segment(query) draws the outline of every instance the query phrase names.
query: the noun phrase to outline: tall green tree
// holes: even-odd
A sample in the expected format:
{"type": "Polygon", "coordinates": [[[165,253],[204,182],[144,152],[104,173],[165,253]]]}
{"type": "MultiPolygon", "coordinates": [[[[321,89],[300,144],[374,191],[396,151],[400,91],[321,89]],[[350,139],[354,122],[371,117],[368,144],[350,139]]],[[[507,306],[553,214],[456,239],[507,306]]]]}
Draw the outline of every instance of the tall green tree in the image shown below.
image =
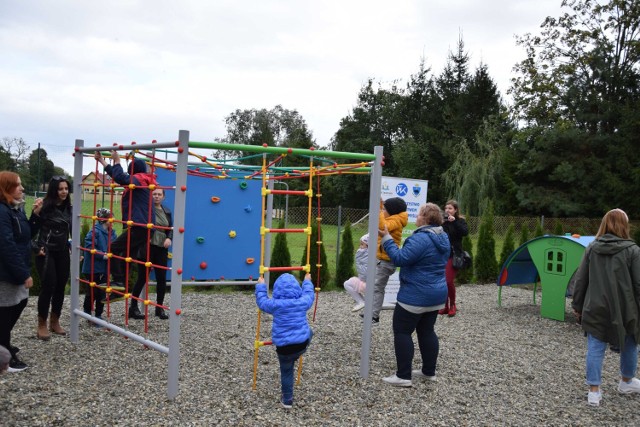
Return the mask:
{"type": "Polygon", "coordinates": [[[508,228],[505,236],[498,266],[500,268],[503,266],[509,256],[514,252],[515,248],[515,226],[513,222],[511,222],[508,228]]]}
{"type": "Polygon", "coordinates": [[[354,265],[355,259],[351,225],[348,221],[345,226],[341,241],[341,246],[340,253],[337,265],[335,282],[337,287],[339,287],[351,277],[355,275],[355,270],[354,265]]]}
{"type": "Polygon", "coordinates": [[[567,11],[558,17],[549,17],[542,23],[540,34],[529,34],[519,37],[518,42],[525,50],[526,58],[516,65],[517,75],[512,81],[514,108],[518,121],[524,125],[513,146],[521,161],[516,173],[518,203],[526,212],[556,216],[590,215],[599,216],[611,207],[624,206],[632,216],[640,213],[640,200],[635,195],[640,185],[640,167],[636,153],[640,140],[640,38],[640,3],[633,0],[611,0],[603,2],[588,0],[565,0],[562,4],[567,11]]]}
{"type": "Polygon", "coordinates": [[[478,282],[483,283],[491,283],[495,281],[498,273],[498,268],[496,260],[495,247],[495,241],[493,220],[494,218],[492,205],[488,202],[488,207],[482,217],[480,226],[478,239],[477,254],[474,260],[475,277],[478,282]]]}

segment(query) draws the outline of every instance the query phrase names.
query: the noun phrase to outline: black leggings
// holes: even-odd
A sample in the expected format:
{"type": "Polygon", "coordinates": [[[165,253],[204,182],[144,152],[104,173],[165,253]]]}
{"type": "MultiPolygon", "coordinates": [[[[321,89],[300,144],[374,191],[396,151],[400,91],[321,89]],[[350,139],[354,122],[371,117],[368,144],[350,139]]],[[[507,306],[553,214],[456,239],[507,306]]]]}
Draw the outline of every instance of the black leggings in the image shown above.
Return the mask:
{"type": "MultiPolygon", "coordinates": [[[[22,312],[27,304],[28,298],[26,298],[16,305],[5,307],[0,307],[0,346],[3,346],[8,349],[13,357],[14,355],[11,346],[10,336],[13,328],[17,322],[22,312]]],[[[7,285],[11,287],[15,285],[7,285]]]]}
{"type": "Polygon", "coordinates": [[[49,307],[51,307],[51,313],[60,316],[64,300],[65,290],[70,274],[70,256],[68,248],[60,251],[48,251],[46,256],[36,256],[35,261],[36,267],[40,278],[41,288],[38,300],[38,316],[46,318],[49,312],[49,307]]]}
{"type": "MultiPolygon", "coordinates": [[[[162,266],[167,266],[168,260],[168,249],[150,244],[150,255],[149,260],[152,264],[162,266]]],[[[157,295],[157,303],[163,306],[166,290],[166,270],[162,269],[154,269],[157,285],[156,289],[157,295]]],[[[145,284],[146,274],[146,268],[144,265],[138,264],[138,277],[133,290],[133,295],[139,297],[145,284]]]]}

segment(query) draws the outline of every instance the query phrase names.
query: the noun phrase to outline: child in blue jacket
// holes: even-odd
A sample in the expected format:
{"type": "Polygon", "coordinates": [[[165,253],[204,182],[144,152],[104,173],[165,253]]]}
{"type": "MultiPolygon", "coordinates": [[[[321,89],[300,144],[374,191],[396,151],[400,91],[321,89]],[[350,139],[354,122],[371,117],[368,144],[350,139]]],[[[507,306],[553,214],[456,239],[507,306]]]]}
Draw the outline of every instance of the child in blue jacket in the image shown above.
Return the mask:
{"type": "Polygon", "coordinates": [[[262,276],[258,281],[255,292],[257,306],[263,311],[273,316],[272,333],[272,342],[276,347],[281,373],[281,403],[284,408],[291,409],[293,402],[293,389],[294,363],[306,350],[311,340],[313,333],[307,321],[307,312],[314,302],[314,287],[312,283],[310,274],[306,274],[301,287],[293,275],[286,273],[278,277],[274,284],[272,298],[268,298],[267,287],[262,276]]]}
{"type": "MultiPolygon", "coordinates": [[[[107,276],[107,263],[105,255],[108,251],[109,234],[112,243],[116,238],[116,234],[108,220],[113,216],[108,208],[101,208],[96,211],[96,215],[98,219],[94,226],[87,234],[84,241],[84,248],[93,249],[101,253],[92,254],[88,253],[84,258],[82,269],[83,276],[88,280],[92,280],[97,284],[105,284],[107,276]],[[93,275],[91,274],[92,262],[93,257],[93,275]]],[[[104,308],[103,300],[106,298],[106,293],[102,288],[94,287],[93,298],[95,302],[95,316],[100,319],[104,308]]],[[[90,315],[92,310],[91,301],[91,292],[89,289],[85,295],[84,304],[84,312],[90,315]]]]}

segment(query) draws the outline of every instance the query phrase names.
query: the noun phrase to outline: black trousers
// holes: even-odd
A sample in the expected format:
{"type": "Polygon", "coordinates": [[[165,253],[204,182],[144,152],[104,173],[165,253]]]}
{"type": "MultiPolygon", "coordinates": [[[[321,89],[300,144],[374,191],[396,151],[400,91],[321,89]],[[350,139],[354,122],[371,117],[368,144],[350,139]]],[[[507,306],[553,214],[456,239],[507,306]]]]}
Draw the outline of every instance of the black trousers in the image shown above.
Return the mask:
{"type": "MultiPolygon", "coordinates": [[[[83,306],[84,312],[91,315],[92,309],[92,292],[95,305],[95,316],[100,317],[104,310],[104,303],[102,302],[106,297],[106,291],[100,288],[96,287],[92,288],[87,284],[87,291],[85,295],[83,306]]],[[[97,284],[101,284],[106,282],[106,274],[102,273],[94,273],[93,279],[97,284]]],[[[91,280],[91,275],[89,274],[84,274],[86,280],[91,280]]]]}
{"type": "MultiPolygon", "coordinates": [[[[143,227],[133,226],[130,230],[130,243],[129,256],[135,259],[146,261],[146,247],[148,239],[148,229],[143,227]]],[[[116,255],[126,257],[126,252],[128,235],[126,228],[111,244],[111,252],[116,255]]],[[[125,283],[125,261],[113,258],[111,260],[111,274],[115,282],[125,283]]]]}
{"type": "Polygon", "coordinates": [[[41,288],[38,300],[38,316],[45,318],[48,316],[50,306],[51,308],[51,313],[60,316],[64,300],[65,290],[70,274],[70,254],[68,249],[64,249],[60,251],[47,251],[46,256],[35,256],[35,262],[41,283],[41,288]]]}
{"type": "Polygon", "coordinates": [[[26,298],[16,305],[7,307],[0,307],[0,346],[3,346],[8,349],[13,357],[15,355],[11,349],[11,332],[27,304],[28,298],[26,298]]]}
{"type": "MultiPolygon", "coordinates": [[[[168,262],[168,249],[150,244],[150,251],[149,260],[152,264],[162,266],[167,266],[168,262]]],[[[164,299],[166,292],[166,269],[154,269],[157,284],[156,288],[158,304],[164,304],[164,299]]],[[[146,283],[146,272],[147,268],[145,266],[138,264],[138,277],[133,290],[133,295],[139,297],[146,283]]],[[[134,300],[131,304],[135,304],[134,300]]]]}

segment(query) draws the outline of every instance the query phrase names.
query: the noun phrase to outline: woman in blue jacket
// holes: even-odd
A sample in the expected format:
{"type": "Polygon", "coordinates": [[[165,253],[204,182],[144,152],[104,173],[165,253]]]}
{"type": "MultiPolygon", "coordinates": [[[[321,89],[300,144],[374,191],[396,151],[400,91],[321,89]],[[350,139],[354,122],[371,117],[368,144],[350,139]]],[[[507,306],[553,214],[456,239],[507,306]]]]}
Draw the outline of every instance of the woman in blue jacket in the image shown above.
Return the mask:
{"type": "Polygon", "coordinates": [[[379,232],[382,237],[382,245],[393,263],[400,268],[400,285],[393,317],[394,346],[397,364],[397,374],[383,378],[385,382],[395,386],[404,387],[412,387],[412,376],[433,381],[436,379],[436,366],[439,350],[439,341],[434,329],[439,310],[443,308],[447,298],[447,287],[445,275],[445,269],[450,253],[450,242],[441,225],[443,218],[438,206],[430,202],[420,207],[416,222],[418,228],[405,240],[402,250],[398,248],[386,229],[379,232]],[[416,330],[422,361],[421,369],[411,371],[414,349],[412,336],[416,330]]]}

